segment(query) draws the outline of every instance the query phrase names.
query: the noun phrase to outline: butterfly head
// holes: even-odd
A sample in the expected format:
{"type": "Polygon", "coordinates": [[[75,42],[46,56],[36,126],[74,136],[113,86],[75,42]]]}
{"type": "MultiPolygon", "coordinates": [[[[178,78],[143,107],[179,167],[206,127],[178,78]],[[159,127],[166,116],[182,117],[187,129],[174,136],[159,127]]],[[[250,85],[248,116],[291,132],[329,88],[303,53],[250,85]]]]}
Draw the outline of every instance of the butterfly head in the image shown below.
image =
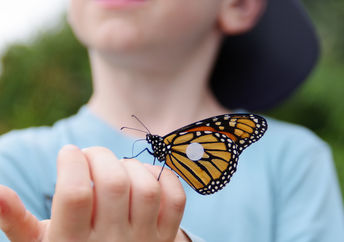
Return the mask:
{"type": "Polygon", "coordinates": [[[160,161],[161,161],[165,160],[166,150],[167,152],[166,145],[163,140],[163,137],[162,137],[158,135],[153,135],[149,133],[149,134],[146,135],[146,139],[149,144],[151,144],[153,151],[153,155],[160,161]]]}

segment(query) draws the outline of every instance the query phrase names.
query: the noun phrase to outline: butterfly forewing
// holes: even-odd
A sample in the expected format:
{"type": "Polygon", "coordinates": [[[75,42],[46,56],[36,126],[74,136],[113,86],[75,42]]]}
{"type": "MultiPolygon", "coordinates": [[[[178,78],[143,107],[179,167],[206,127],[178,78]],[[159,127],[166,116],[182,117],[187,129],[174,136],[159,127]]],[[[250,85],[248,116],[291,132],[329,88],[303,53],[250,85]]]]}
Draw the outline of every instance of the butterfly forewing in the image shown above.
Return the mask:
{"type": "Polygon", "coordinates": [[[232,175],[236,170],[238,157],[238,153],[236,149],[236,144],[224,134],[217,132],[204,131],[186,132],[183,131],[178,133],[165,136],[164,142],[171,147],[168,154],[166,156],[166,164],[177,173],[192,187],[198,192],[204,195],[207,194],[211,194],[223,188],[226,183],[228,183],[232,175]]]}
{"type": "Polygon", "coordinates": [[[247,147],[251,144],[255,142],[262,137],[265,132],[267,128],[267,124],[265,119],[257,115],[253,114],[225,114],[202,120],[192,124],[186,126],[173,132],[172,134],[187,132],[207,131],[218,132],[225,135],[237,144],[239,154],[247,147]]]}

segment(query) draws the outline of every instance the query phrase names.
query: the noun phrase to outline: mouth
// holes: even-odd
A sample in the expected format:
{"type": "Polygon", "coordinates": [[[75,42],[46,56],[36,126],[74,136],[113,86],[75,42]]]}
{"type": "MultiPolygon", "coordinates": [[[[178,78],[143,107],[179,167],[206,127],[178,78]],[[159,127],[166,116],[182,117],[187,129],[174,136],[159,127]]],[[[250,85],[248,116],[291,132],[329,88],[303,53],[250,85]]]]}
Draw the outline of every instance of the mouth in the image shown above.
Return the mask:
{"type": "Polygon", "coordinates": [[[120,8],[135,7],[141,5],[147,1],[148,0],[94,0],[95,2],[103,7],[108,8],[120,8]]]}

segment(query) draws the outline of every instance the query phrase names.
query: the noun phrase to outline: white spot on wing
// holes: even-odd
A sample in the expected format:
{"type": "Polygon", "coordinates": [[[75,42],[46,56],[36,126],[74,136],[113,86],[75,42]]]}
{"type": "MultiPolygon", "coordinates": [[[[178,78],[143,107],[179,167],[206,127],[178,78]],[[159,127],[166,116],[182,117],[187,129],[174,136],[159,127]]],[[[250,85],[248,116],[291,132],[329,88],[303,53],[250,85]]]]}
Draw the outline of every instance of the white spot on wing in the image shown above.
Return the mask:
{"type": "Polygon", "coordinates": [[[186,154],[189,159],[195,161],[197,161],[201,159],[204,153],[204,149],[202,145],[198,143],[191,143],[191,144],[187,146],[186,150],[186,154]]]}

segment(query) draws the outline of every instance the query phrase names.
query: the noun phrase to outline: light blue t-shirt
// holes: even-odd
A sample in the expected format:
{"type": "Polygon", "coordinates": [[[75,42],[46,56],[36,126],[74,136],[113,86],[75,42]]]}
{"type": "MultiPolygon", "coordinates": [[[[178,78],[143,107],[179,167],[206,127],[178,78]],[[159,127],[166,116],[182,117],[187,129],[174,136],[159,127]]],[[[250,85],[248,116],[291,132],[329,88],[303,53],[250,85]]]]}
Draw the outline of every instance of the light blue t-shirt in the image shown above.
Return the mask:
{"type": "MultiPolygon", "coordinates": [[[[204,196],[197,193],[185,183],[183,183],[187,196],[187,203],[181,226],[190,233],[211,242],[344,242],[344,219],[343,206],[331,155],[328,146],[312,133],[304,128],[267,118],[269,128],[260,141],[247,148],[240,156],[238,168],[231,181],[224,189],[212,195],[204,196]]],[[[40,219],[50,218],[51,200],[53,195],[56,178],[56,159],[59,149],[66,144],[74,144],[82,148],[93,146],[103,146],[109,148],[120,158],[131,155],[131,151],[134,140],[124,133],[114,129],[91,112],[85,105],[76,115],[58,122],[51,127],[42,127],[10,132],[0,137],[0,183],[15,190],[31,212],[40,219]]],[[[146,152],[137,158],[143,162],[152,163],[153,157],[146,152]]],[[[138,142],[135,152],[143,148],[138,142]]],[[[0,241],[8,241],[1,234],[0,241]]]]}

